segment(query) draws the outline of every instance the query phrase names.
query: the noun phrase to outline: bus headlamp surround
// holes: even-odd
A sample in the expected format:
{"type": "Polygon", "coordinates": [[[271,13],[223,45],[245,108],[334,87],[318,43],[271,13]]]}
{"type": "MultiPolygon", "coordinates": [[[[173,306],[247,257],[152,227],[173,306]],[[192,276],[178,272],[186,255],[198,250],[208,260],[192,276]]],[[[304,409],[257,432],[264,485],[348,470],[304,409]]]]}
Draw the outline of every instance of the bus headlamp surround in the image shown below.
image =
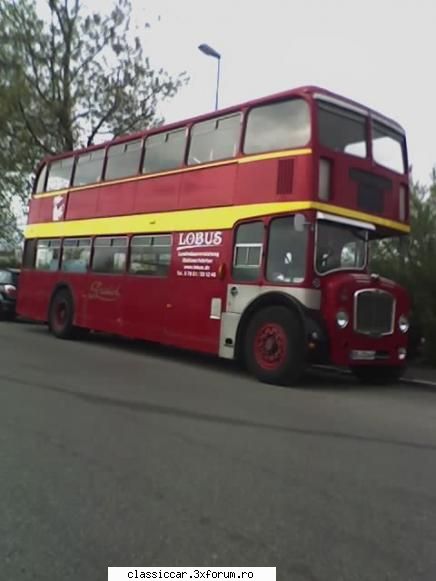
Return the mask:
{"type": "Polygon", "coordinates": [[[399,316],[398,325],[399,330],[403,333],[407,333],[409,329],[410,324],[408,318],[404,315],[399,316]]]}
{"type": "Polygon", "coordinates": [[[349,316],[347,312],[343,310],[339,310],[336,314],[336,322],[339,328],[343,329],[346,328],[349,322],[349,316]]]}

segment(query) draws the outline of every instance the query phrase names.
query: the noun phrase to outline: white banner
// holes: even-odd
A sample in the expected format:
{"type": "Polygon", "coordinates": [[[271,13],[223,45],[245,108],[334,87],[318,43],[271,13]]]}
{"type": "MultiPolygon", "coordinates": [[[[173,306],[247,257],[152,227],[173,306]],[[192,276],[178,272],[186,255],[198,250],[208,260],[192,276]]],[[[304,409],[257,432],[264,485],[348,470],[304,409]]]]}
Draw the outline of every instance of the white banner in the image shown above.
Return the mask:
{"type": "Polygon", "coordinates": [[[171,580],[180,579],[185,581],[196,580],[223,580],[227,579],[261,581],[276,581],[276,567],[108,567],[108,581],[125,581],[146,579],[151,580],[171,580]]]}

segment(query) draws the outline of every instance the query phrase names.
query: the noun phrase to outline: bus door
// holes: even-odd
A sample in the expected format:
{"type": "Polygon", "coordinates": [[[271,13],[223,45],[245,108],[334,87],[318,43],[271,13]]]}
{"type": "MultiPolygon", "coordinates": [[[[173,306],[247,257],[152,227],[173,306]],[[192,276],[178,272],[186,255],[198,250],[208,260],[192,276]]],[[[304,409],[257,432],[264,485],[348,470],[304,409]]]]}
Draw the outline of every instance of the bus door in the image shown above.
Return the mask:
{"type": "Polygon", "coordinates": [[[109,333],[122,333],[122,306],[124,294],[124,287],[128,242],[128,238],[124,236],[116,237],[95,237],[91,269],[87,277],[88,282],[85,294],[86,303],[84,307],[86,326],[92,329],[109,333]]]}
{"type": "Polygon", "coordinates": [[[169,288],[169,276],[171,257],[171,249],[172,235],[138,235],[131,238],[130,256],[123,300],[123,333],[132,337],[159,342],[164,340],[163,326],[169,288]]]}
{"type": "Polygon", "coordinates": [[[190,349],[214,353],[218,353],[221,314],[225,299],[225,285],[220,279],[220,267],[223,248],[223,233],[219,231],[197,232],[179,233],[174,236],[175,240],[173,248],[173,263],[171,269],[171,277],[165,312],[165,342],[174,345],[190,349]]]}

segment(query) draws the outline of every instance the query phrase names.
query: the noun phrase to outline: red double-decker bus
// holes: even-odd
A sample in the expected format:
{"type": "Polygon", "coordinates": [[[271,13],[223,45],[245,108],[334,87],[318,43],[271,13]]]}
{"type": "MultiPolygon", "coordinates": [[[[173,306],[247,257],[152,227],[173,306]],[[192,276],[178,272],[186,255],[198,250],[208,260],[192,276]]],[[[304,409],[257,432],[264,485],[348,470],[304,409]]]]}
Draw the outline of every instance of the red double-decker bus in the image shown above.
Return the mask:
{"type": "Polygon", "coordinates": [[[368,243],[372,239],[409,233],[408,168],[405,133],[396,122],[350,100],[316,87],[304,87],[222,110],[193,119],[120,138],[107,143],[45,159],[38,170],[30,206],[18,301],[20,315],[47,322],[52,333],[64,339],[90,329],[243,360],[251,372],[264,382],[294,384],[310,362],[349,367],[362,379],[393,379],[401,373],[406,359],[409,301],[406,291],[391,281],[368,273],[368,243]]]}

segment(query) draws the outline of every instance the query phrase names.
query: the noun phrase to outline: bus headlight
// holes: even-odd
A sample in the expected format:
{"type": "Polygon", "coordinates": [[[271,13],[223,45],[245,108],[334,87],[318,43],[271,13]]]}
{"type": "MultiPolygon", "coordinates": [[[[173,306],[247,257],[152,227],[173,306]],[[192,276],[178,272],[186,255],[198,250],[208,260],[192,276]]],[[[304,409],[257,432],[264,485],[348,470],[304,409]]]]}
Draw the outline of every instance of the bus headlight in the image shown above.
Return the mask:
{"type": "Polygon", "coordinates": [[[399,316],[398,325],[399,330],[403,333],[407,333],[409,329],[410,324],[408,318],[404,315],[399,316]]]}
{"type": "Polygon", "coordinates": [[[342,310],[341,310],[337,312],[336,317],[336,322],[339,328],[343,329],[347,326],[349,322],[349,318],[348,313],[342,310]]]}

